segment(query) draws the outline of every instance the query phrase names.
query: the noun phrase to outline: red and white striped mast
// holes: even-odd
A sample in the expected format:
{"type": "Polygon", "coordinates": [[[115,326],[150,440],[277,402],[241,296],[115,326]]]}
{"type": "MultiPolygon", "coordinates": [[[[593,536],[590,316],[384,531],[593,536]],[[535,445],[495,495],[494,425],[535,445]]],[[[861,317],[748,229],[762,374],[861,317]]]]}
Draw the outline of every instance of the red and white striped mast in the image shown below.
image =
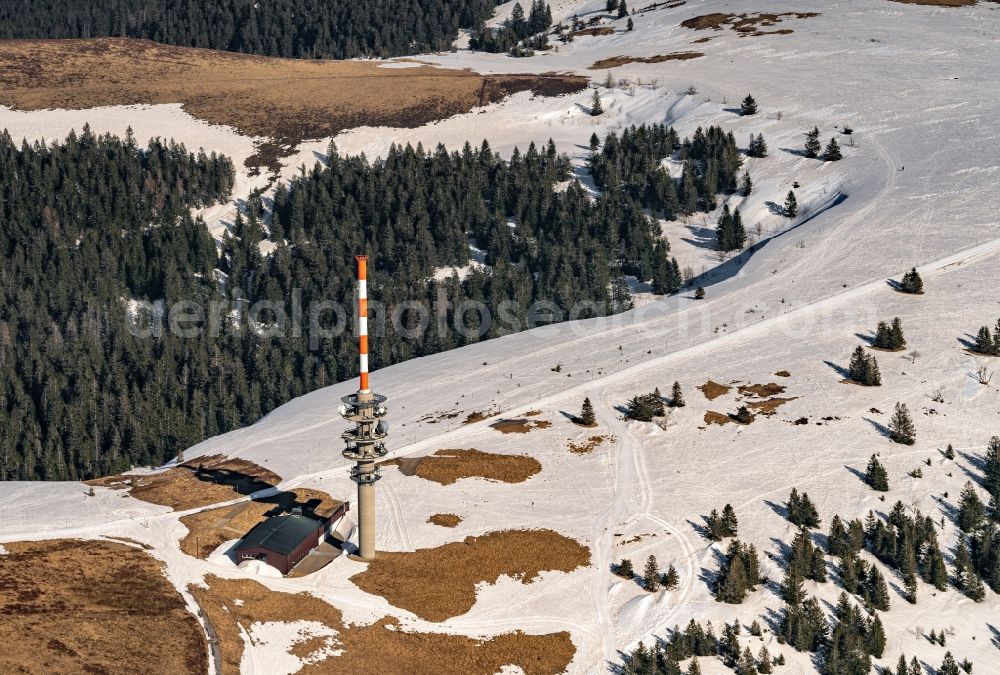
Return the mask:
{"type": "Polygon", "coordinates": [[[358,484],[358,526],[359,556],[364,559],[375,558],[375,484],[381,477],[375,461],[388,453],[383,441],[387,435],[385,397],[371,392],[369,384],[368,343],[367,255],[356,255],[358,280],[359,358],[360,366],[359,389],[355,394],[341,398],[344,404],[340,411],[343,417],[354,424],[354,428],[342,434],[347,445],[342,456],[356,463],[351,472],[351,478],[358,484]]]}

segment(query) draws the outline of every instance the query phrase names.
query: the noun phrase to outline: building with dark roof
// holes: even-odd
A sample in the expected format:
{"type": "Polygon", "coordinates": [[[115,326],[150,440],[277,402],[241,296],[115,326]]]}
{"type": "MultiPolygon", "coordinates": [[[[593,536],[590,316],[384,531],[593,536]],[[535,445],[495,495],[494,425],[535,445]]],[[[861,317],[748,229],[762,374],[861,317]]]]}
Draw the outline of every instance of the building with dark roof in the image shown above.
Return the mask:
{"type": "MultiPolygon", "coordinates": [[[[286,574],[322,542],[331,519],[325,518],[321,520],[297,514],[273,516],[255,526],[236,546],[236,554],[238,562],[249,560],[260,560],[278,569],[282,574],[286,574]]],[[[342,506],[338,511],[341,516],[346,509],[342,506]]]]}

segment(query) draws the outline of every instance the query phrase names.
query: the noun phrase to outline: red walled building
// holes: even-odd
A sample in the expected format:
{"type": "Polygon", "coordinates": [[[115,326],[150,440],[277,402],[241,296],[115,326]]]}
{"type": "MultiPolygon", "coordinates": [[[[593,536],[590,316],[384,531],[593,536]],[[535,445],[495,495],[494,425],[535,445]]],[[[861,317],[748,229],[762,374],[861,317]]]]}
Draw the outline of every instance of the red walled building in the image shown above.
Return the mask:
{"type": "Polygon", "coordinates": [[[284,575],[288,572],[322,542],[330,523],[346,514],[347,506],[345,502],[329,517],[319,519],[297,514],[272,516],[252,529],[236,547],[237,563],[247,560],[260,560],[276,568],[284,575]]]}

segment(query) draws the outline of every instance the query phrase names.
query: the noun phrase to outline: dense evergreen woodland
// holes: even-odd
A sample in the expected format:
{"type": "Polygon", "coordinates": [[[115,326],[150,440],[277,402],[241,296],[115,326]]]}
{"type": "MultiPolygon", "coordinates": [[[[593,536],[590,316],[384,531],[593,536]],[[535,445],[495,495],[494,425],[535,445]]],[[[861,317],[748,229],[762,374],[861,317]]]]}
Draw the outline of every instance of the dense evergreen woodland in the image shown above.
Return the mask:
{"type": "Polygon", "coordinates": [[[214,291],[207,284],[217,263],[216,247],[203,222],[191,220],[190,208],[215,202],[230,195],[234,173],[229,159],[188,153],[182,146],[156,140],[141,150],[131,138],[97,137],[87,131],[56,146],[17,144],[4,131],[0,142],[0,371],[0,479],[27,478],[56,479],[105,473],[137,462],[156,461],[197,435],[186,429],[209,402],[221,403],[230,364],[219,349],[209,352],[178,340],[135,340],[126,331],[124,297],[206,298],[214,291]]]}
{"type": "Polygon", "coordinates": [[[350,303],[355,291],[353,253],[370,254],[370,294],[389,309],[380,313],[372,306],[374,368],[526,328],[532,303],[547,300],[561,308],[537,318],[558,321],[575,305],[578,318],[606,314],[631,306],[624,276],[653,279],[659,292],[677,291],[681,279],[667,244],[635,198],[612,185],[595,200],[570,175],[569,161],[550,144],[502,159],[486,144],[453,152],[394,146],[383,161],[339,156],[332,147],[327,167],[315,167],[276,192],[272,213],[255,197],[222,242],[221,255],[203,223],[190,217],[190,209],[228,197],[234,170],[227,158],[190,154],[181,146],[154,141],[147,147],[86,132],[56,145],[17,145],[6,135],[0,141],[0,244],[5,262],[0,277],[0,366],[15,375],[0,380],[0,478],[74,479],[108,473],[136,464],[159,463],[201,439],[250,423],[290,398],[355,375],[357,357],[352,325],[337,333],[334,311],[317,319],[328,335],[309,330],[309,308],[319,301],[350,303]],[[224,304],[217,330],[182,338],[170,329],[169,308],[183,300],[224,304]],[[136,336],[127,324],[129,299],[163,303],[169,315],[150,336],[136,336]],[[277,326],[278,313],[246,314],[260,300],[272,300],[290,317],[296,300],[306,312],[302,332],[249,330],[277,326]],[[442,322],[435,316],[426,330],[378,330],[395,313],[406,329],[420,327],[421,310],[397,311],[406,300],[430,308],[442,296],[448,302],[442,322]],[[435,268],[467,265],[471,259],[470,240],[479,248],[487,266],[435,282],[435,268]],[[460,311],[464,300],[482,301],[490,314],[460,311]],[[259,244],[266,236],[278,243],[271,255],[261,256],[259,244]]]}
{"type": "Polygon", "coordinates": [[[167,0],[52,0],[43,3],[14,0],[0,0],[0,38],[73,38],[120,37],[145,38],[172,45],[208,48],[272,56],[303,58],[352,58],[360,56],[393,56],[448,49],[461,28],[477,29],[493,12],[493,0],[213,0],[178,2],[167,0]]]}

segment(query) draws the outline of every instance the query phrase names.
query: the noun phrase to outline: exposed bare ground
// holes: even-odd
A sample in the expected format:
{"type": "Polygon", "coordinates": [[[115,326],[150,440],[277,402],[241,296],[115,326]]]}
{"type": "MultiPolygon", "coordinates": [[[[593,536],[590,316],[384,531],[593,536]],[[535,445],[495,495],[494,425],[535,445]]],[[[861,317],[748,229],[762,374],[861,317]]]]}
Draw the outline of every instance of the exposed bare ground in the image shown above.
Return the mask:
{"type": "Polygon", "coordinates": [[[502,419],[489,426],[505,434],[514,433],[523,434],[527,433],[533,429],[545,429],[551,427],[552,423],[548,421],[544,420],[514,419],[502,419]]]}
{"type": "Polygon", "coordinates": [[[681,22],[681,26],[687,28],[695,30],[704,30],[708,29],[721,30],[727,26],[742,36],[748,35],[785,34],[794,32],[790,29],[780,29],[776,31],[762,31],[759,27],[772,27],[786,19],[804,19],[819,16],[817,12],[785,12],[783,13],[754,13],[748,14],[714,13],[692,17],[681,22]]]}
{"type": "Polygon", "coordinates": [[[776,372],[775,371],[774,375],[780,377],[784,377],[786,378],[791,376],[790,372],[786,370],[780,370],[776,372]]]}
{"type": "Polygon", "coordinates": [[[619,67],[631,63],[646,63],[648,64],[659,63],[672,60],[688,60],[703,57],[705,53],[692,51],[686,51],[648,57],[620,56],[602,59],[595,62],[588,68],[591,70],[605,69],[619,67]]]}
{"type": "Polygon", "coordinates": [[[86,481],[86,484],[127,490],[132,497],[151,503],[168,506],[176,510],[184,510],[230,500],[246,494],[277,485],[282,480],[277,474],[256,464],[240,459],[231,459],[221,455],[200,457],[159,473],[148,475],[117,475],[86,481]]]}
{"type": "Polygon", "coordinates": [[[709,401],[727,394],[731,391],[731,387],[717,383],[709,379],[706,383],[698,387],[709,401]]]}
{"type": "Polygon", "coordinates": [[[582,36],[597,36],[610,35],[614,33],[614,29],[609,26],[602,26],[598,27],[586,28],[572,33],[573,37],[582,36]]]}
{"type": "Polygon", "coordinates": [[[482,75],[469,71],[437,68],[425,65],[405,69],[381,68],[374,62],[282,59],[162,45],[144,40],[109,38],[86,40],[17,40],[0,42],[0,104],[31,110],[46,108],[81,109],[107,105],[181,103],[190,114],[209,123],[230,125],[245,134],[281,140],[283,152],[302,139],[326,137],[359,125],[413,127],[470,110],[476,106],[496,101],[514,92],[529,90],[541,95],[557,95],[585,88],[587,78],[565,75],[482,75]]]}
{"type": "Polygon", "coordinates": [[[571,452],[575,454],[585,454],[589,453],[601,444],[605,440],[604,436],[598,435],[594,435],[578,444],[571,441],[569,442],[568,447],[571,452]]]}
{"type": "Polygon", "coordinates": [[[441,513],[437,514],[434,514],[429,517],[427,521],[429,523],[444,527],[452,528],[457,526],[462,521],[461,517],[455,514],[445,513],[441,513]]]}
{"type": "Polygon", "coordinates": [[[733,422],[729,415],[709,410],[704,415],[704,422],[707,424],[713,424],[724,425],[733,422]]]}
{"type": "Polygon", "coordinates": [[[766,397],[775,396],[784,392],[786,388],[784,386],[774,383],[763,384],[741,385],[738,388],[739,394],[746,396],[766,397]]]}
{"type": "Polygon", "coordinates": [[[342,504],[322,491],[300,488],[261,499],[199,512],[182,517],[179,521],[188,528],[189,532],[180,542],[180,548],[184,553],[204,560],[224,542],[243,537],[256,525],[270,516],[291,512],[294,507],[301,507],[304,514],[326,517],[342,504]]]}
{"type": "Polygon", "coordinates": [[[442,621],[468,612],[475,604],[477,583],[484,582],[491,584],[506,575],[528,584],[546,569],[567,572],[590,563],[590,550],[578,542],[551,530],[504,530],[435,547],[408,552],[380,552],[364,571],[350,578],[362,590],[385,598],[393,605],[410,611],[422,618],[431,621],[442,621]]]}
{"type": "Polygon", "coordinates": [[[472,424],[489,418],[494,416],[499,413],[487,411],[473,411],[463,420],[463,424],[472,424]]]}
{"type": "Polygon", "coordinates": [[[797,398],[793,397],[784,398],[778,397],[773,397],[760,401],[747,402],[747,407],[766,416],[770,416],[774,414],[779,407],[797,398]]]}
{"type": "Polygon", "coordinates": [[[424,458],[416,465],[414,473],[419,477],[445,485],[450,485],[463,478],[479,477],[495,481],[510,483],[520,483],[541,471],[541,464],[534,458],[521,455],[498,454],[485,452],[470,447],[470,449],[445,449],[436,451],[433,455],[424,458]]]}
{"type": "Polygon", "coordinates": [[[207,647],[201,627],[163,573],[162,564],[137,547],[107,541],[53,540],[38,542],[4,543],[8,553],[0,558],[0,673],[145,673],[152,668],[162,673],[201,673],[207,671],[207,647]]]}
{"type": "Polygon", "coordinates": [[[576,651],[568,632],[539,635],[526,635],[520,632],[506,633],[484,640],[442,633],[422,633],[403,631],[394,619],[387,617],[367,626],[345,625],[341,613],[334,607],[307,593],[291,594],[272,591],[252,580],[228,580],[209,575],[205,580],[209,588],[195,586],[189,587],[217,631],[222,655],[222,675],[238,675],[244,646],[239,626],[248,631],[254,622],[282,622],[313,621],[321,623],[337,631],[337,636],[320,639],[311,638],[292,647],[296,655],[312,648],[308,655],[318,660],[304,665],[298,673],[351,674],[359,672],[359,664],[364,663],[363,671],[390,675],[430,672],[440,675],[493,674],[507,665],[519,666],[527,675],[552,675],[564,672],[576,651]],[[342,651],[341,655],[324,657],[322,650],[332,647],[342,651]]]}

